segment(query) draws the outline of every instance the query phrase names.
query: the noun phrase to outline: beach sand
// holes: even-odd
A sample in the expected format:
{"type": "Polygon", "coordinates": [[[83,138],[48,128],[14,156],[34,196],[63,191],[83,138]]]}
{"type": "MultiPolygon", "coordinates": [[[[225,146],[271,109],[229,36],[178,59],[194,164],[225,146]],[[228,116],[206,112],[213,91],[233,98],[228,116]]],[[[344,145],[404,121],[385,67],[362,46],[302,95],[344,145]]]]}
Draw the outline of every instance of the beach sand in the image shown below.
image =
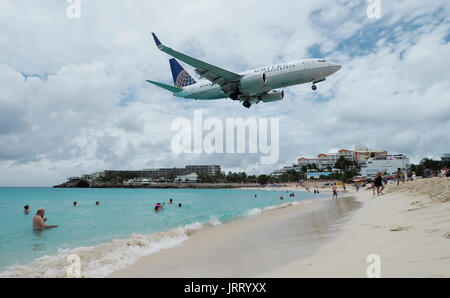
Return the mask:
{"type": "Polygon", "coordinates": [[[306,202],[293,206],[266,211],[257,215],[233,221],[220,226],[200,230],[179,246],[144,257],[124,270],[114,273],[110,277],[367,277],[366,271],[370,263],[366,262],[367,255],[376,254],[380,256],[381,264],[381,277],[450,277],[450,178],[434,178],[409,182],[399,186],[389,184],[383,196],[374,197],[371,190],[362,189],[357,193],[351,190],[337,201],[327,199],[306,202]]]}

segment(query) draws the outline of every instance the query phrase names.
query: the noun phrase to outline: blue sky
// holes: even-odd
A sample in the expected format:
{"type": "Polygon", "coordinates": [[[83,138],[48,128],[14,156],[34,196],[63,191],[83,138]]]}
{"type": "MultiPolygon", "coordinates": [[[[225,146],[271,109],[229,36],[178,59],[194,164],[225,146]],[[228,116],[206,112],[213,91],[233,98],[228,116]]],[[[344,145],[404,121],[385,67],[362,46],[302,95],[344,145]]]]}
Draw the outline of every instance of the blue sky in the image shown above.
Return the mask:
{"type": "MultiPolygon", "coordinates": [[[[24,185],[47,186],[62,182],[66,177],[99,170],[183,166],[187,164],[220,163],[225,170],[265,173],[295,162],[299,156],[313,157],[318,153],[362,144],[408,155],[414,163],[426,156],[438,159],[450,146],[450,102],[448,98],[450,84],[449,9],[449,1],[381,1],[381,18],[375,19],[367,18],[367,1],[234,1],[223,3],[216,1],[172,1],[168,3],[148,1],[81,1],[81,19],[67,19],[65,1],[20,1],[4,0],[0,4],[0,89],[0,186],[24,185]],[[309,84],[287,88],[285,99],[280,102],[257,105],[246,111],[239,103],[223,100],[202,102],[179,99],[161,89],[147,84],[144,80],[149,79],[172,84],[168,56],[156,50],[150,32],[156,32],[162,41],[176,49],[227,69],[238,72],[275,63],[323,56],[344,66],[312,93],[309,84]],[[276,117],[280,119],[280,158],[278,164],[262,166],[258,154],[186,154],[178,157],[171,152],[170,141],[175,132],[170,130],[171,122],[178,117],[192,118],[195,109],[201,109],[205,117],[224,119],[228,117],[276,117]]],[[[182,65],[193,75],[192,67],[182,65]]]]}

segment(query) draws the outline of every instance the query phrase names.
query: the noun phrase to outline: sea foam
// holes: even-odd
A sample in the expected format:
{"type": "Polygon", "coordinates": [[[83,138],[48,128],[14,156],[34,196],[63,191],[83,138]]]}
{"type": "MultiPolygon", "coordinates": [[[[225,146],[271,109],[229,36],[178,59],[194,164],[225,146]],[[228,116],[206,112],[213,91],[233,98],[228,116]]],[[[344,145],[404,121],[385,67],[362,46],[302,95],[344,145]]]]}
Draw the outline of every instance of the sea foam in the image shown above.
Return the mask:
{"type": "Polygon", "coordinates": [[[4,271],[0,273],[0,277],[68,277],[68,269],[71,264],[67,257],[74,254],[80,256],[81,273],[81,277],[104,277],[116,271],[123,269],[137,261],[141,257],[166,249],[177,246],[189,238],[190,235],[202,228],[205,225],[201,223],[193,223],[182,227],[175,228],[166,232],[160,232],[148,235],[138,234],[133,234],[129,238],[123,239],[115,239],[111,241],[94,246],[73,248],[74,249],[59,249],[55,255],[48,255],[41,257],[26,265],[13,265],[9,267],[4,271]]]}

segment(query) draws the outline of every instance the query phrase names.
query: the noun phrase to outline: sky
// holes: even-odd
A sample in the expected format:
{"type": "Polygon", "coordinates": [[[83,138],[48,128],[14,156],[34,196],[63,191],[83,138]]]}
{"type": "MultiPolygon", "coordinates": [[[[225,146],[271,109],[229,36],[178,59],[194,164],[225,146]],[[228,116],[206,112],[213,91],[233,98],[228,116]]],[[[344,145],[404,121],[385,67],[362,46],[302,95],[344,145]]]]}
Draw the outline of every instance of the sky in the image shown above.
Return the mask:
{"type": "MultiPolygon", "coordinates": [[[[80,18],[69,18],[66,11],[70,4],[63,0],[1,0],[0,9],[0,186],[50,186],[64,182],[67,177],[108,169],[134,169],[168,167],[183,167],[189,164],[221,164],[223,171],[245,171],[251,174],[267,174],[278,168],[295,163],[299,157],[311,157],[343,148],[351,149],[360,144],[407,155],[415,164],[425,157],[437,159],[444,153],[450,151],[450,21],[450,2],[446,0],[427,1],[413,0],[380,1],[379,18],[369,18],[367,12],[370,4],[365,0],[343,1],[205,1],[201,0],[165,1],[125,1],[81,0],[80,18]],[[173,97],[171,93],[144,82],[148,79],[173,84],[167,55],[155,47],[151,32],[155,32],[161,41],[177,50],[234,72],[240,72],[272,64],[309,58],[325,58],[343,65],[342,69],[322,83],[315,92],[306,84],[286,88],[283,101],[257,104],[248,109],[231,100],[197,101],[173,97]],[[227,118],[278,118],[280,127],[278,163],[262,166],[259,154],[188,153],[176,155],[171,149],[171,141],[176,132],[170,129],[174,119],[182,117],[193,120],[195,110],[201,110],[204,118],[215,117],[223,121],[227,118]]],[[[181,63],[190,74],[196,78],[192,67],[181,63]]]]}

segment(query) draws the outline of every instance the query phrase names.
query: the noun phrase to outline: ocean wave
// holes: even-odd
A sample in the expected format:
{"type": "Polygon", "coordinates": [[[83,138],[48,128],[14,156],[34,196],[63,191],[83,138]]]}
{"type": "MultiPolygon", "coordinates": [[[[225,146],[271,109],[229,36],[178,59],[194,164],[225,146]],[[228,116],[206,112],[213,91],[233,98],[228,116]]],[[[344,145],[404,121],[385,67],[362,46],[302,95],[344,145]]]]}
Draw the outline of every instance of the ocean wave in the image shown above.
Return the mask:
{"type": "Polygon", "coordinates": [[[208,224],[212,225],[213,226],[218,226],[222,225],[222,222],[215,217],[216,216],[211,216],[208,222],[208,224]]]}
{"type": "Polygon", "coordinates": [[[0,277],[68,277],[68,271],[71,264],[69,256],[76,254],[80,259],[80,269],[81,277],[104,277],[114,272],[125,268],[133,264],[142,257],[162,250],[177,246],[189,238],[190,235],[202,228],[205,225],[201,223],[194,223],[181,227],[175,228],[166,232],[160,232],[148,235],[138,234],[132,234],[129,238],[123,239],[115,239],[111,241],[97,245],[88,247],[81,247],[70,249],[59,249],[55,255],[48,255],[41,257],[26,265],[15,265],[11,266],[4,271],[0,273],[0,277]]]}
{"type": "Polygon", "coordinates": [[[271,206],[264,208],[264,211],[268,211],[282,209],[287,208],[293,206],[297,206],[301,204],[301,202],[297,201],[292,201],[294,202],[289,202],[277,205],[271,206]]]}
{"type": "MultiPolygon", "coordinates": [[[[0,277],[68,277],[68,269],[70,265],[69,258],[72,254],[80,257],[80,269],[81,277],[105,277],[112,273],[126,268],[131,265],[144,256],[152,254],[162,250],[168,249],[179,245],[189,238],[192,234],[205,227],[222,226],[222,222],[212,215],[207,222],[203,223],[197,222],[163,232],[146,235],[142,234],[132,234],[129,238],[121,239],[114,239],[110,241],[92,246],[62,249],[61,247],[56,254],[43,256],[26,265],[13,265],[9,267],[4,271],[0,273],[0,277]]],[[[287,202],[280,205],[270,206],[263,209],[258,208],[254,208],[246,212],[244,216],[255,216],[267,211],[285,208],[292,206],[301,205],[300,201],[287,202]]]]}
{"type": "Polygon", "coordinates": [[[262,212],[262,210],[258,208],[256,208],[249,210],[246,214],[247,216],[251,216],[261,214],[262,212]]]}

